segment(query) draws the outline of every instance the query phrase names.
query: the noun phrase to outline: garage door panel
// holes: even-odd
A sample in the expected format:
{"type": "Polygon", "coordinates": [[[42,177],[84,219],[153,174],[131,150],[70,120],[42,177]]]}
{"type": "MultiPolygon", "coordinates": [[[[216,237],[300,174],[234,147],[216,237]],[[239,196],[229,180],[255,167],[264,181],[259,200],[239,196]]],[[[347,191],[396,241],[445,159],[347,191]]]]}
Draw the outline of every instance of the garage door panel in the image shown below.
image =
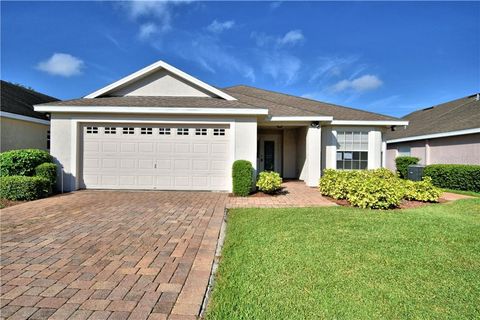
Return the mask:
{"type": "Polygon", "coordinates": [[[152,130],[147,130],[144,126],[136,124],[98,125],[90,125],[89,134],[84,128],[83,143],[83,181],[86,188],[139,189],[190,190],[226,190],[230,181],[229,138],[229,129],[225,127],[225,135],[214,135],[214,129],[198,130],[192,125],[170,127],[169,135],[159,128],[167,128],[167,125],[149,126],[152,130]],[[177,135],[177,128],[190,128],[187,135],[177,135]],[[196,132],[202,133],[196,136],[196,132]],[[145,134],[141,132],[152,132],[145,134]]]}

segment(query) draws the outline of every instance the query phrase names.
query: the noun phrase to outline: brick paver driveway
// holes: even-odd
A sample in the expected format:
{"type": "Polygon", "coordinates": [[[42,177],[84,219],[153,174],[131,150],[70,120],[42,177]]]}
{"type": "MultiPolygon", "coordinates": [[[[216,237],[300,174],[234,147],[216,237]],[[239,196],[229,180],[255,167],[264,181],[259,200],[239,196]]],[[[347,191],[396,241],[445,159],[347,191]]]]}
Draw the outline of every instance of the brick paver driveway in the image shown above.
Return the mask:
{"type": "Polygon", "coordinates": [[[195,319],[200,310],[208,282],[218,237],[224,213],[226,194],[193,192],[143,192],[83,191],[23,204],[2,210],[1,217],[2,238],[1,243],[1,318],[22,319],[128,319],[195,319]]]}

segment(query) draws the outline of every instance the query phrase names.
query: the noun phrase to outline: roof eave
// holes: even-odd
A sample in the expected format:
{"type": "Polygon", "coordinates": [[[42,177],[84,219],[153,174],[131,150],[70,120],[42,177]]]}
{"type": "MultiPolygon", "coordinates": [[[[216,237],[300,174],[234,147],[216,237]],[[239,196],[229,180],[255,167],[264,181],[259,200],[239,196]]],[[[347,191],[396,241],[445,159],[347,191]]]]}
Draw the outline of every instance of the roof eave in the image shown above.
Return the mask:
{"type": "Polygon", "coordinates": [[[468,129],[460,130],[445,132],[429,134],[413,136],[401,138],[387,140],[386,142],[389,143],[396,143],[412,141],[430,139],[441,138],[455,136],[470,134],[480,133],[480,128],[471,128],[473,129],[468,129]]]}

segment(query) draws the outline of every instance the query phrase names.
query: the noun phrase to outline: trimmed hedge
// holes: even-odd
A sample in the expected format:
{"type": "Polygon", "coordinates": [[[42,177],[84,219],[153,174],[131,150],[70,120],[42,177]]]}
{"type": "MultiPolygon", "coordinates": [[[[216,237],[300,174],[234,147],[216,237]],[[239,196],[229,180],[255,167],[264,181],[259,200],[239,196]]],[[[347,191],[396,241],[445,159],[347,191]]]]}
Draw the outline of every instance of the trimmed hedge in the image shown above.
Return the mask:
{"type": "Polygon", "coordinates": [[[459,190],[480,192],[480,165],[470,165],[448,164],[435,164],[426,166],[423,173],[423,177],[430,177],[434,185],[438,187],[459,190]]]}
{"type": "Polygon", "coordinates": [[[416,157],[406,156],[400,156],[402,157],[397,157],[395,160],[397,172],[398,173],[400,178],[405,179],[407,179],[408,175],[408,166],[418,164],[418,163],[420,159],[416,157]]]}
{"type": "Polygon", "coordinates": [[[279,173],[271,171],[272,172],[266,171],[262,171],[259,175],[256,186],[260,189],[259,190],[263,192],[268,194],[272,194],[280,190],[282,182],[282,178],[281,178],[279,173]]]}
{"type": "Polygon", "coordinates": [[[359,170],[347,171],[327,169],[320,180],[319,189],[322,194],[337,199],[346,199],[351,205],[363,208],[380,209],[388,209],[398,207],[403,199],[434,202],[437,202],[442,190],[433,186],[430,179],[425,179],[422,181],[415,182],[398,178],[395,174],[386,169],[368,170],[359,170]]]}
{"type": "Polygon", "coordinates": [[[51,186],[52,190],[56,184],[57,170],[57,165],[53,163],[45,163],[38,165],[35,169],[35,176],[41,177],[45,178],[50,181],[51,186]]]}
{"type": "Polygon", "coordinates": [[[37,149],[23,149],[19,150],[13,150],[1,153],[0,154],[0,176],[33,176],[35,173],[35,168],[39,165],[43,163],[52,163],[52,156],[46,151],[41,150],[37,149]]]}
{"type": "Polygon", "coordinates": [[[2,176],[0,179],[0,198],[5,198],[5,199],[18,201],[19,200],[34,200],[48,196],[51,192],[51,185],[49,180],[45,178],[41,177],[19,176],[2,176]]]}
{"type": "Polygon", "coordinates": [[[253,178],[254,174],[254,170],[252,165],[249,161],[245,160],[237,160],[233,163],[232,170],[233,193],[238,196],[248,196],[252,189],[254,182],[253,178]]]}

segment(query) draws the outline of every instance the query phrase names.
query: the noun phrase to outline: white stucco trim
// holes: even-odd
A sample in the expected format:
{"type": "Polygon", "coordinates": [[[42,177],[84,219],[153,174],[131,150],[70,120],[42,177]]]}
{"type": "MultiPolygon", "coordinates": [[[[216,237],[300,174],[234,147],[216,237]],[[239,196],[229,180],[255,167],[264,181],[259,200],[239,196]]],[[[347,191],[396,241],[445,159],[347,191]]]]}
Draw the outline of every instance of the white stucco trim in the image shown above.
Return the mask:
{"type": "Polygon", "coordinates": [[[268,115],[268,109],[257,109],[235,108],[176,108],[154,107],[139,107],[117,106],[47,106],[38,105],[34,106],[34,111],[45,112],[72,113],[110,113],[133,114],[181,114],[204,115],[268,115]]]}
{"type": "Polygon", "coordinates": [[[17,114],[12,113],[8,112],[0,111],[0,117],[3,117],[12,119],[25,121],[39,124],[48,125],[50,124],[50,121],[31,117],[17,114]]]}
{"type": "Polygon", "coordinates": [[[129,83],[144,76],[145,75],[159,69],[164,69],[189,82],[194,84],[199,87],[213,94],[226,100],[238,100],[233,97],[227,94],[220,90],[215,88],[192,76],[172,66],[165,62],[160,60],[115,82],[85,96],[84,98],[95,98],[107,93],[121,86],[129,83]]]}
{"type": "Polygon", "coordinates": [[[273,116],[266,120],[273,121],[286,121],[284,122],[293,121],[332,121],[334,117],[328,116],[273,116]]]}
{"type": "Polygon", "coordinates": [[[393,126],[391,125],[400,126],[406,126],[410,123],[408,121],[392,120],[381,121],[359,120],[334,120],[330,123],[333,125],[348,125],[369,126],[393,126]]]}
{"type": "Polygon", "coordinates": [[[396,139],[388,140],[385,142],[390,143],[396,143],[410,141],[419,140],[430,139],[447,137],[454,136],[470,134],[480,133],[480,128],[472,128],[474,129],[469,129],[454,131],[440,133],[424,135],[415,136],[396,139]]]}

